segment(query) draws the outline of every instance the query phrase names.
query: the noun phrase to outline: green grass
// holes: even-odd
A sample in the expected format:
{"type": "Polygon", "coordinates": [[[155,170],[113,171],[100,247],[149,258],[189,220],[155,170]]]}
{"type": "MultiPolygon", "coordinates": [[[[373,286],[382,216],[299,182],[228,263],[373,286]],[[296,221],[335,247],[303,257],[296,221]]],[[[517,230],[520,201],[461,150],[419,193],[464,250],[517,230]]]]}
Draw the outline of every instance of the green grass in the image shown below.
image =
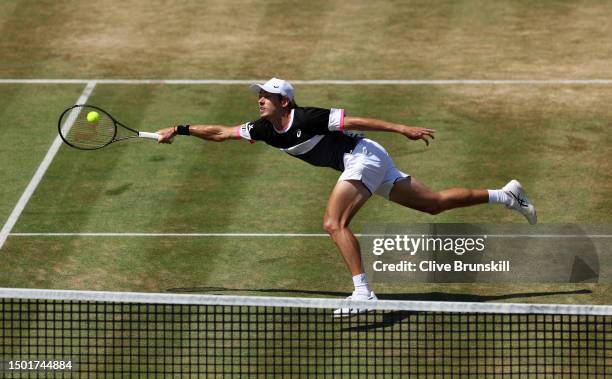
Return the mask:
{"type": "Polygon", "coordinates": [[[76,101],[82,90],[81,86],[68,85],[64,86],[48,85],[25,86],[21,85],[0,85],[0,118],[2,122],[0,127],[3,137],[0,150],[0,182],[0,219],[6,220],[21,195],[31,179],[57,134],[57,119],[61,110],[76,101]]]}
{"type": "Polygon", "coordinates": [[[191,1],[169,4],[160,0],[122,2],[119,7],[115,1],[105,0],[94,4],[77,1],[25,1],[11,0],[0,5],[0,53],[4,77],[42,77],[229,78],[259,78],[275,75],[291,79],[345,78],[349,79],[412,78],[609,78],[612,73],[609,63],[612,51],[606,37],[612,33],[609,21],[612,10],[610,3],[602,0],[529,2],[525,1],[448,0],[388,1],[268,1],[263,3],[253,0],[202,3],[191,1]]]}
{"type": "MultiPolygon", "coordinates": [[[[608,78],[610,48],[597,36],[608,35],[609,4],[587,0],[578,7],[568,2],[543,2],[535,6],[521,2],[427,2],[370,4],[365,2],[316,4],[275,2],[212,3],[204,7],[188,2],[166,8],[162,3],[130,3],[119,9],[104,2],[86,6],[79,2],[37,2],[11,1],[0,4],[2,77],[153,78],[244,78],[277,75],[291,79],[354,78],[608,78]],[[278,39],[265,22],[271,14],[284,14],[292,26],[278,39]],[[283,54],[268,54],[272,40],[283,54]]],[[[297,86],[299,104],[346,108],[349,115],[372,117],[438,129],[437,138],[431,147],[390,134],[369,134],[388,148],[397,166],[436,190],[456,186],[497,189],[513,176],[521,180],[538,207],[540,223],[611,223],[610,135],[607,131],[612,95],[608,86],[297,86]]],[[[145,141],[120,143],[92,153],[62,148],[14,228],[14,232],[285,232],[320,233],[326,200],[339,174],[331,170],[314,168],[261,143],[227,142],[223,145],[180,137],[173,146],[161,146],[145,141]]],[[[9,237],[3,251],[8,266],[0,277],[0,285],[162,291],[174,288],[222,287],[231,289],[266,288],[271,284],[279,290],[328,288],[331,293],[350,291],[350,281],[334,246],[327,238],[263,240],[234,239],[50,238],[9,237]],[[260,254],[274,260],[249,275],[260,254]],[[164,251],[181,257],[167,262],[159,257],[164,251]],[[85,267],[103,267],[94,275],[85,267]]],[[[89,102],[107,108],[126,124],[142,130],[153,130],[180,122],[237,124],[256,117],[254,98],[243,86],[145,86],[97,85],[89,102]]],[[[81,85],[0,85],[4,139],[0,214],[6,219],[54,137],[57,114],[81,94],[81,85]]],[[[374,197],[352,221],[356,232],[366,223],[427,223],[431,222],[522,223],[520,216],[497,207],[472,207],[431,217],[374,197]]],[[[514,285],[448,285],[448,292],[482,295],[511,291],[514,285]]],[[[426,293],[443,291],[443,287],[381,284],[376,287],[380,293],[426,293]]],[[[590,295],[582,294],[570,301],[608,303],[607,285],[592,285],[590,295]]],[[[537,293],[540,287],[527,285],[520,291],[537,293]]]]}

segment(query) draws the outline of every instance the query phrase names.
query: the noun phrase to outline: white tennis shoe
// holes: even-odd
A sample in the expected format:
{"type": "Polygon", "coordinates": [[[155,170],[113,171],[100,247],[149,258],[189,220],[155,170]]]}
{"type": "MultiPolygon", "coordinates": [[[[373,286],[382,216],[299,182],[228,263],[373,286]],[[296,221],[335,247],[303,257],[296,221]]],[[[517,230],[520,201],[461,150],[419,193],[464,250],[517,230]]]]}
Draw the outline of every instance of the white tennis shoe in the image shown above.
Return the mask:
{"type": "MultiPolygon", "coordinates": [[[[356,315],[366,313],[370,311],[368,309],[346,308],[340,308],[333,311],[333,317],[337,318],[344,317],[351,317],[356,315]]],[[[369,294],[359,293],[353,292],[353,294],[347,297],[347,300],[372,301],[378,300],[378,299],[372,290],[369,294]]]]}
{"type": "Polygon", "coordinates": [[[501,189],[512,198],[512,204],[505,207],[516,211],[522,214],[526,218],[528,222],[532,225],[537,223],[537,216],[535,208],[529,200],[526,195],[524,190],[521,185],[517,180],[512,180],[501,189]]]}

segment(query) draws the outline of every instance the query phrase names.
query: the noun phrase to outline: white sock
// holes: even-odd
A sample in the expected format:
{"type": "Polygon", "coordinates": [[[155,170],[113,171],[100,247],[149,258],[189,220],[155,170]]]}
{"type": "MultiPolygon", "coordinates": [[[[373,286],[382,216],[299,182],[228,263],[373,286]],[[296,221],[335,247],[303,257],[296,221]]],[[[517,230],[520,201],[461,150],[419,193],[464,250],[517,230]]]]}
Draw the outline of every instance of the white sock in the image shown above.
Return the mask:
{"type": "Polygon", "coordinates": [[[512,199],[505,191],[501,190],[488,190],[489,196],[489,203],[496,203],[508,205],[508,206],[512,204],[512,199]]]}
{"type": "Polygon", "coordinates": [[[365,294],[369,295],[371,291],[365,273],[361,273],[352,277],[355,289],[355,293],[361,294],[365,294]]]}

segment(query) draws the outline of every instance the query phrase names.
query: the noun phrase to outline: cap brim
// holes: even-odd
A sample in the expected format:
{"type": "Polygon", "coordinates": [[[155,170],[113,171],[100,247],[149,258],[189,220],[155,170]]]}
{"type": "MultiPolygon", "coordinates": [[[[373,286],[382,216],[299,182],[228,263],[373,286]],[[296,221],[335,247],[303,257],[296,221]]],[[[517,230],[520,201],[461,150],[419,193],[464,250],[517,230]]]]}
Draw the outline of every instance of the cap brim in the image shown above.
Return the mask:
{"type": "MultiPolygon", "coordinates": [[[[249,88],[252,92],[259,94],[260,91],[262,90],[269,93],[278,94],[282,96],[286,96],[281,93],[281,90],[276,88],[269,88],[264,85],[266,84],[262,84],[254,83],[256,84],[252,84],[249,88]]],[[[290,99],[293,100],[293,96],[287,96],[290,99]]]]}
{"type": "Polygon", "coordinates": [[[249,87],[250,91],[255,93],[259,93],[260,90],[264,89],[262,84],[258,84],[257,83],[253,84],[249,87]]]}
{"type": "Polygon", "coordinates": [[[259,84],[255,83],[257,84],[253,84],[250,86],[250,90],[255,93],[259,93],[261,89],[262,90],[268,92],[268,93],[281,94],[281,93],[280,89],[267,87],[266,86],[265,84],[259,84]]]}

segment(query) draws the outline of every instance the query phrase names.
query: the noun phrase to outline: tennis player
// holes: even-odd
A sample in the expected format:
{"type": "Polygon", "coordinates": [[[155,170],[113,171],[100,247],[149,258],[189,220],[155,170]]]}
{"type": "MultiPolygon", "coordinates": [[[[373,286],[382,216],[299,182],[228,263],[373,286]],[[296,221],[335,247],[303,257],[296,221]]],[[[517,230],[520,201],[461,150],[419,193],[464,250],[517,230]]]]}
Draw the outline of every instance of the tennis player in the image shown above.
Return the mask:
{"type": "MultiPolygon", "coordinates": [[[[254,84],[249,88],[258,94],[259,116],[257,120],[234,126],[208,125],[180,125],[159,130],[159,143],[170,143],[176,135],[189,135],[212,141],[239,140],[262,141],[312,165],[332,168],[342,172],[328,200],[323,226],[341,253],[353,278],[354,292],[348,298],[358,300],[377,300],[369,285],[363,268],[359,244],[349,226],[351,220],[373,193],[403,206],[434,215],[450,209],[488,203],[503,204],[508,208],[522,214],[530,224],[536,224],[536,212],[518,181],[512,180],[501,189],[488,190],[482,189],[452,188],[441,191],[435,191],[396,167],[387,151],[378,142],[350,133],[356,131],[374,131],[395,132],[411,140],[422,140],[428,145],[436,130],[392,123],[376,119],[346,116],[344,109],[337,108],[325,109],[313,107],[299,107],[295,102],[293,85],[284,80],[273,78],[262,84],[254,84]]],[[[341,317],[362,313],[368,310],[344,308],[334,310],[334,316],[341,317]]]]}

